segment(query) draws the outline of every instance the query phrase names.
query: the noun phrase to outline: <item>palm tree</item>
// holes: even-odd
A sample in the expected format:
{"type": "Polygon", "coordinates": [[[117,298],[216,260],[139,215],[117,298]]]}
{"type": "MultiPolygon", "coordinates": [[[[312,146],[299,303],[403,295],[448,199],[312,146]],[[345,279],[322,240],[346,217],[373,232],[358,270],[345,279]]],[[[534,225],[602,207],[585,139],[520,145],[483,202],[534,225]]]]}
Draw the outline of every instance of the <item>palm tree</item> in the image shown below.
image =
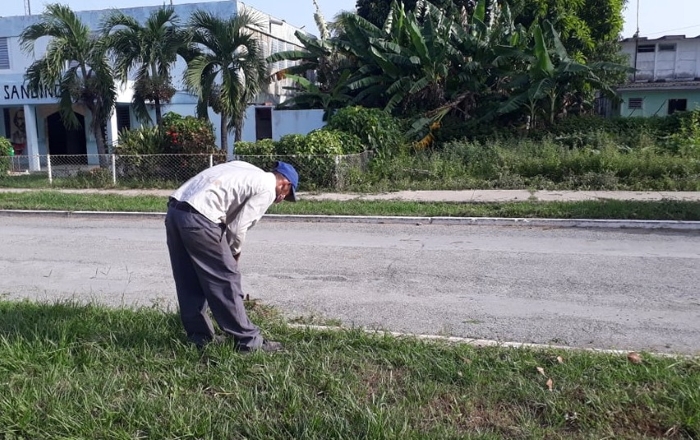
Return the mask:
{"type": "Polygon", "coordinates": [[[126,83],[130,71],[136,67],[135,83],[134,87],[135,91],[132,102],[137,118],[146,122],[152,122],[145,103],[153,102],[158,126],[162,123],[162,105],[168,103],[176,91],[171,84],[170,71],[178,56],[185,50],[188,39],[187,34],[180,26],[180,21],[173,8],[164,6],[152,12],[146,22],[142,25],[134,18],[119,11],[114,11],[107,16],[101,28],[115,57],[115,67],[120,79],[126,83]]]}
{"type": "MultiPolygon", "coordinates": [[[[254,33],[256,29],[261,29],[261,24],[257,16],[246,11],[227,19],[223,19],[203,11],[196,11],[192,16],[189,23],[192,32],[191,41],[197,52],[188,63],[185,78],[188,88],[199,97],[200,104],[209,104],[221,117],[221,148],[225,150],[228,132],[235,131],[234,141],[240,141],[247,104],[263,91],[269,81],[267,64],[264,58],[263,51],[254,33]]],[[[206,107],[201,105],[197,108],[201,116],[205,116],[206,107]]]]}
{"type": "Polygon", "coordinates": [[[93,34],[89,27],[68,7],[60,4],[49,4],[46,8],[39,21],[25,28],[19,38],[22,51],[33,54],[36,41],[44,37],[50,38],[43,57],[33,62],[27,70],[25,77],[31,88],[52,87],[58,86],[60,93],[59,112],[63,121],[67,128],[79,128],[80,124],[73,110],[73,104],[81,104],[91,113],[90,128],[96,140],[100,161],[104,165],[106,150],[105,127],[115,104],[117,96],[113,72],[109,62],[105,40],[101,36],[93,34]]]}

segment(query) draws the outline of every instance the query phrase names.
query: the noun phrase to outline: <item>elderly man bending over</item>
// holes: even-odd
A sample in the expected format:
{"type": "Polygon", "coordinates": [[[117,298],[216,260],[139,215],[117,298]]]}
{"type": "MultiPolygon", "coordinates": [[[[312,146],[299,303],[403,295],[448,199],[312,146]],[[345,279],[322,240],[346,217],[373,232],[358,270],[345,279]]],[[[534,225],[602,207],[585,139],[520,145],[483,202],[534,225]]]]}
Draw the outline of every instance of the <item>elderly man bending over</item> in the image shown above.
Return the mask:
{"type": "Polygon", "coordinates": [[[207,304],[220,328],[233,339],[235,348],[242,352],[258,351],[282,351],[282,344],[263,339],[259,328],[250,321],[244,307],[238,263],[247,230],[254,226],[272,204],[285,200],[295,201],[299,175],[290,164],[278,161],[271,173],[245,162],[233,161],[209,168],[190,179],[171,195],[165,222],[168,246],[182,322],[189,340],[201,348],[215,339],[213,326],[207,314],[207,304]]]}

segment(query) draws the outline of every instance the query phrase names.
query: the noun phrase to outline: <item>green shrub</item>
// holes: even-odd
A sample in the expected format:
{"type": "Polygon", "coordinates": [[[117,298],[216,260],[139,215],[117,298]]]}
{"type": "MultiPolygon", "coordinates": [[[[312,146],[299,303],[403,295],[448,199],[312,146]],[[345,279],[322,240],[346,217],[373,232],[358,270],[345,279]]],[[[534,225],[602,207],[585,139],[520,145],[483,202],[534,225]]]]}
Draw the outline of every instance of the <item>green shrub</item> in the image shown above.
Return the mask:
{"type": "MultiPolygon", "coordinates": [[[[119,134],[118,143],[115,149],[117,170],[120,178],[134,180],[146,181],[150,179],[156,179],[158,175],[163,171],[159,169],[155,169],[151,166],[153,162],[147,157],[151,155],[162,154],[165,149],[165,141],[162,130],[156,126],[147,126],[128,130],[124,130],[119,134]]],[[[160,169],[164,166],[160,164],[160,169]]]]}
{"type": "Polygon", "coordinates": [[[119,135],[117,145],[114,152],[119,155],[138,155],[161,154],[165,151],[165,139],[162,130],[158,127],[154,126],[150,127],[146,126],[130,130],[122,130],[119,135]]]}
{"type": "Polygon", "coordinates": [[[357,153],[362,152],[362,147],[359,138],[353,134],[338,130],[328,129],[321,129],[313,131],[307,135],[304,145],[306,149],[305,153],[309,154],[328,155],[339,155],[357,153]]]}
{"type": "Polygon", "coordinates": [[[116,149],[119,177],[137,181],[186,180],[207,167],[209,162],[209,155],[215,155],[215,163],[225,162],[226,153],[216,148],[213,127],[210,122],[189,116],[185,117],[175,113],[164,114],[162,126],[147,126],[121,132],[116,149]],[[154,158],[148,156],[165,154],[180,155],[167,158],[154,158]]]}
{"type": "Polygon", "coordinates": [[[234,153],[237,155],[264,156],[271,156],[275,154],[277,149],[277,143],[271,139],[263,139],[255,142],[238,141],[234,146],[234,153]]]}
{"type": "Polygon", "coordinates": [[[278,143],[277,153],[281,155],[294,155],[293,161],[298,165],[301,180],[307,188],[330,187],[335,185],[337,178],[337,156],[361,151],[360,141],[355,135],[338,130],[324,129],[318,129],[306,135],[295,134],[283,136],[278,143]]]}
{"type": "Polygon", "coordinates": [[[12,161],[11,156],[14,156],[14,149],[11,143],[8,139],[4,137],[0,137],[0,178],[6,176],[12,167],[12,161]]]}
{"type": "Polygon", "coordinates": [[[404,137],[404,128],[401,121],[380,109],[355,106],[342,108],[332,115],[327,125],[323,130],[339,130],[356,136],[364,148],[373,150],[379,154],[395,154],[406,148],[407,142],[404,137]]]}
{"type": "Polygon", "coordinates": [[[661,144],[661,148],[666,150],[673,154],[683,157],[694,158],[700,159],[700,111],[696,110],[689,112],[684,112],[678,117],[679,123],[678,130],[666,137],[661,144]]]}
{"type": "Polygon", "coordinates": [[[299,134],[290,134],[281,137],[276,146],[276,154],[283,155],[291,155],[296,154],[299,152],[304,152],[307,150],[306,143],[306,136],[299,134]]]}
{"type": "Polygon", "coordinates": [[[164,149],[163,153],[172,154],[214,154],[220,151],[216,146],[216,140],[212,123],[206,120],[190,116],[182,116],[172,112],[163,115],[162,128],[164,135],[164,149]]]}
{"type": "Polygon", "coordinates": [[[227,152],[217,148],[213,125],[209,121],[191,116],[182,116],[176,113],[168,112],[163,116],[162,129],[164,133],[165,144],[164,153],[182,155],[174,158],[175,160],[166,172],[158,175],[161,179],[170,180],[176,177],[186,180],[208,167],[208,155],[214,155],[214,163],[221,163],[226,161],[227,152]],[[176,173],[172,172],[172,168],[177,169],[176,173]]]}
{"type": "Polygon", "coordinates": [[[235,144],[235,153],[243,159],[263,169],[271,169],[275,162],[280,159],[290,161],[296,166],[300,176],[300,183],[304,189],[311,189],[334,186],[337,182],[337,156],[362,152],[362,147],[360,141],[355,135],[338,130],[320,129],[312,132],[307,135],[293,134],[284,136],[277,142],[267,139],[254,142],[239,142],[235,144]]]}

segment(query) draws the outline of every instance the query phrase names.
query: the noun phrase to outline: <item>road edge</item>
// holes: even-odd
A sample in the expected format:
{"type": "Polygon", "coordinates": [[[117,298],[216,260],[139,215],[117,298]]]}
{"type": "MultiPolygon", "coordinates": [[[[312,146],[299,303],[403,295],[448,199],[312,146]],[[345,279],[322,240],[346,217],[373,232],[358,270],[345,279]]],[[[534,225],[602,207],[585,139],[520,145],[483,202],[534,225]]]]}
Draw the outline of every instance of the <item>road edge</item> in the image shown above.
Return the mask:
{"type": "MultiPolygon", "coordinates": [[[[386,224],[433,225],[485,226],[525,226],[534,227],[628,229],[657,229],[681,231],[695,231],[700,230],[700,221],[650,220],[587,219],[510,218],[490,217],[423,217],[401,216],[359,216],[337,215],[301,215],[267,214],[263,217],[266,221],[285,222],[386,224]]],[[[81,218],[114,218],[137,219],[159,219],[165,216],[165,212],[123,212],[101,211],[67,211],[45,210],[0,210],[0,216],[43,216],[81,218]]]]}

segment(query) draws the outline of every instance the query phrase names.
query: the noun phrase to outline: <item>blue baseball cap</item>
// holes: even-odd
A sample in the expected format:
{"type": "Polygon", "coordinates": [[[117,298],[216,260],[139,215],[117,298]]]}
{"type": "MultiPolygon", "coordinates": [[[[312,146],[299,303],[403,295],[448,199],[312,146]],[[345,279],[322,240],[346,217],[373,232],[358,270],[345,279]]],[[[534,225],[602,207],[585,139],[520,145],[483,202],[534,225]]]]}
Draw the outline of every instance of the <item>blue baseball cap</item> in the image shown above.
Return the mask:
{"type": "Polygon", "coordinates": [[[298,174],[294,167],[288,163],[281,161],[277,161],[273,171],[278,173],[283,176],[291,183],[292,187],[289,194],[284,199],[291,202],[297,202],[296,192],[298,184],[298,174]]]}

